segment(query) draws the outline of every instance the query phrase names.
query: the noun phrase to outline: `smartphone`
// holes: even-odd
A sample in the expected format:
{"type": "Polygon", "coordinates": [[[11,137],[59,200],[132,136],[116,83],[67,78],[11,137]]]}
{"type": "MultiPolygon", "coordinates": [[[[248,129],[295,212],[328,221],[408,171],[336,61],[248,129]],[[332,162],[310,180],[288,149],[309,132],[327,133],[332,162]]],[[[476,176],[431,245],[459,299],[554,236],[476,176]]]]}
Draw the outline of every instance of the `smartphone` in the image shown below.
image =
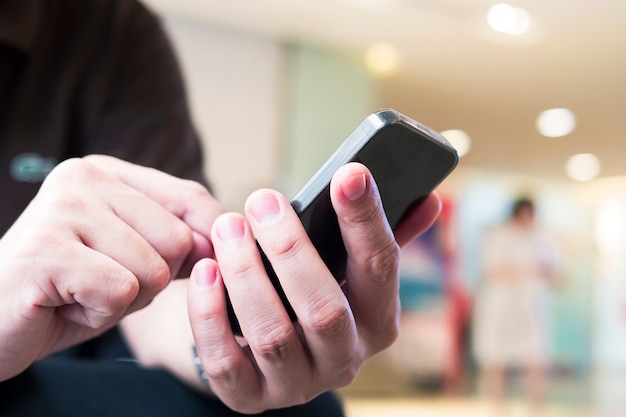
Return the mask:
{"type": "MultiPolygon", "coordinates": [[[[291,205],[299,216],[309,237],[332,274],[341,284],[345,281],[347,254],[342,239],[337,218],[330,201],[330,181],[337,169],[351,161],[363,163],[371,172],[378,187],[384,211],[391,228],[395,230],[405,217],[431,193],[455,168],[459,159],[458,153],[442,135],[392,109],[383,109],[367,117],[331,156],[291,200],[291,205]]],[[[267,257],[261,252],[261,256],[269,276],[292,320],[297,318],[284,293],[267,257]]],[[[229,301],[228,312],[234,334],[241,335],[241,330],[229,301]]]]}

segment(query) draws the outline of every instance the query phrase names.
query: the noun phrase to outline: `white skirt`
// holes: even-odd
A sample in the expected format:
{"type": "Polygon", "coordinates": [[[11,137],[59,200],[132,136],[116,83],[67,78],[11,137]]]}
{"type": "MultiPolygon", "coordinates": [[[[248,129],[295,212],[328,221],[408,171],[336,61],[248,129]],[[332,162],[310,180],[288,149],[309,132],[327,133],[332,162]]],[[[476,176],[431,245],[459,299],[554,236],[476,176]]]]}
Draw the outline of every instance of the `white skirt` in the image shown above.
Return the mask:
{"type": "Polygon", "coordinates": [[[473,340],[475,357],[481,367],[510,366],[514,367],[545,366],[549,361],[550,352],[551,322],[550,294],[547,286],[537,283],[533,284],[513,285],[506,283],[491,283],[482,289],[476,300],[474,312],[473,340]]]}

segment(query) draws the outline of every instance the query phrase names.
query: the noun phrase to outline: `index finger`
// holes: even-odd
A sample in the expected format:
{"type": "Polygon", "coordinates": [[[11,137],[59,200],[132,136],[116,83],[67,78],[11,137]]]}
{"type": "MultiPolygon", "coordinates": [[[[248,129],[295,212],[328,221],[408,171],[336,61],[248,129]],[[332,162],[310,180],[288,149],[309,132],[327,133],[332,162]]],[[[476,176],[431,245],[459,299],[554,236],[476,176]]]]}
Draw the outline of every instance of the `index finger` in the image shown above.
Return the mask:
{"type": "Polygon", "coordinates": [[[224,212],[221,206],[213,197],[205,187],[195,181],[181,179],[156,169],[137,165],[107,155],[90,155],[82,158],[104,171],[114,175],[124,183],[145,194],[186,223],[196,232],[209,239],[213,222],[217,216],[224,212]]]}
{"type": "Polygon", "coordinates": [[[140,166],[107,155],[91,155],[83,158],[87,162],[108,173],[115,176],[124,183],[149,197],[168,211],[186,223],[193,230],[193,247],[181,266],[178,276],[186,276],[197,261],[203,258],[214,256],[210,238],[212,225],[217,217],[224,212],[222,207],[203,185],[194,181],[181,179],[156,169],[140,166]]]}

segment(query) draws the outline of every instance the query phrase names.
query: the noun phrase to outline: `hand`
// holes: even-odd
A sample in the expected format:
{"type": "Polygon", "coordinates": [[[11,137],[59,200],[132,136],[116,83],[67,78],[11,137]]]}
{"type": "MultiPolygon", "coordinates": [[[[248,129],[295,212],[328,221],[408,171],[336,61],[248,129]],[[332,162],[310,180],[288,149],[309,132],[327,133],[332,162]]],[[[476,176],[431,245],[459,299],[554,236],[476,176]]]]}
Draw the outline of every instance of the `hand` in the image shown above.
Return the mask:
{"type": "MultiPolygon", "coordinates": [[[[399,314],[398,279],[399,246],[384,216],[378,192],[371,175],[364,166],[354,163],[342,167],[335,175],[331,184],[331,196],[348,254],[347,281],[342,288],[331,275],[308,238],[297,216],[285,198],[275,191],[261,190],[253,193],[246,202],[245,217],[237,214],[224,214],[216,220],[211,234],[217,259],[205,259],[195,265],[189,284],[189,315],[199,355],[213,392],[228,406],[240,412],[251,413],[303,403],[325,391],[346,385],[352,381],[363,361],[390,345],[397,338],[399,314]],[[264,270],[255,242],[255,238],[266,253],[299,320],[296,324],[291,322],[264,270]],[[247,343],[242,347],[233,336],[226,313],[224,285],[227,289],[247,343]]],[[[439,211],[439,199],[433,194],[396,230],[399,243],[405,243],[431,225],[439,211]]]]}
{"type": "Polygon", "coordinates": [[[175,277],[188,274],[192,264],[202,257],[211,256],[210,229],[218,206],[205,188],[196,183],[176,178],[155,170],[130,164],[111,157],[92,156],[64,161],[49,174],[36,197],[0,241],[0,381],[16,375],[37,359],[63,348],[95,336],[114,325],[124,316],[143,307],[175,277]]]}

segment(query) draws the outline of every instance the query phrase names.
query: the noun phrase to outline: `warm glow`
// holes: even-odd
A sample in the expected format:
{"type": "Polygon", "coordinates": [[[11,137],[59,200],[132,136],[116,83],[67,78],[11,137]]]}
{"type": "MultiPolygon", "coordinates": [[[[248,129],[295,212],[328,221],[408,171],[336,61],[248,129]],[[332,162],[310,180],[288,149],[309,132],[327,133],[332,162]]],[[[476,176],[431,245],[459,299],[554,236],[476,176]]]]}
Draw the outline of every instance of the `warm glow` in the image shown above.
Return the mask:
{"type": "Polygon", "coordinates": [[[566,172],[571,179],[582,182],[591,180],[595,178],[599,175],[601,167],[599,159],[594,155],[590,153],[584,153],[571,156],[566,163],[566,172]]]}
{"type": "Polygon", "coordinates": [[[367,66],[372,73],[381,76],[388,76],[396,72],[399,64],[399,55],[397,49],[391,45],[386,43],[377,43],[372,45],[367,49],[365,58],[367,66]]]}
{"type": "Polygon", "coordinates": [[[487,21],[490,27],[495,31],[510,34],[508,35],[519,36],[525,34],[530,29],[530,17],[527,11],[523,9],[514,7],[505,3],[500,3],[492,6],[487,13],[487,21]]]}
{"type": "Polygon", "coordinates": [[[440,132],[452,145],[457,151],[460,157],[466,155],[469,151],[471,147],[471,139],[469,135],[464,131],[459,129],[453,129],[440,132]]]}
{"type": "Polygon", "coordinates": [[[576,118],[574,114],[571,110],[564,108],[554,108],[541,112],[537,119],[536,124],[537,128],[542,135],[549,137],[561,137],[569,134],[576,128],[576,118]]]}
{"type": "Polygon", "coordinates": [[[622,194],[616,194],[603,201],[599,206],[595,218],[595,224],[594,231],[596,243],[601,254],[608,257],[622,257],[626,250],[626,197],[622,194]]]}

